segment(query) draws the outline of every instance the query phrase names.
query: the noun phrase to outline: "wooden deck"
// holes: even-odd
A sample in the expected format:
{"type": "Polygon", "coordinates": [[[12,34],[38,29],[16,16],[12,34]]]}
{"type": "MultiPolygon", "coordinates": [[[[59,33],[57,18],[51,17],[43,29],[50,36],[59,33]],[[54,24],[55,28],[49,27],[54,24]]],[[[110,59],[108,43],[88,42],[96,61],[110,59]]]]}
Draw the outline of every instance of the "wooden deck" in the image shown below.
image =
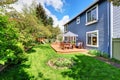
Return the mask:
{"type": "Polygon", "coordinates": [[[51,47],[58,53],[72,53],[77,52],[84,53],[88,53],[88,50],[84,49],[72,48],[74,49],[62,49],[60,48],[60,44],[58,43],[55,43],[51,44],[51,47]]]}

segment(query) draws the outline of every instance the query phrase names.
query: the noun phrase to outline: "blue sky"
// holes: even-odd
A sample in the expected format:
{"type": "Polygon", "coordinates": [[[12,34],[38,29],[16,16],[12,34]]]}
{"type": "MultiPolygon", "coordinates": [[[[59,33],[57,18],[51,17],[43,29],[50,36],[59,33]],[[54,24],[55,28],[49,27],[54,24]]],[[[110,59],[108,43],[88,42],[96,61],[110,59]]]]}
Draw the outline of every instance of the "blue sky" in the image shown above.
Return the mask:
{"type": "Polygon", "coordinates": [[[96,0],[65,0],[64,3],[62,10],[62,12],[59,12],[55,10],[52,6],[49,6],[45,5],[47,9],[48,9],[52,12],[51,13],[57,16],[58,20],[60,20],[66,15],[68,15],[71,20],[73,17],[74,17],[87,7],[95,1],[96,0]]]}
{"type": "Polygon", "coordinates": [[[96,0],[18,0],[18,2],[14,4],[11,5],[18,11],[21,11],[23,7],[23,4],[25,4],[29,6],[30,6],[33,1],[35,1],[38,5],[38,3],[42,3],[41,4],[45,10],[47,15],[53,18],[54,21],[53,26],[55,26],[60,25],[58,26],[62,29],[60,30],[63,30],[63,25],[67,22],[73,18],[83,10],[86,8],[96,0]]]}

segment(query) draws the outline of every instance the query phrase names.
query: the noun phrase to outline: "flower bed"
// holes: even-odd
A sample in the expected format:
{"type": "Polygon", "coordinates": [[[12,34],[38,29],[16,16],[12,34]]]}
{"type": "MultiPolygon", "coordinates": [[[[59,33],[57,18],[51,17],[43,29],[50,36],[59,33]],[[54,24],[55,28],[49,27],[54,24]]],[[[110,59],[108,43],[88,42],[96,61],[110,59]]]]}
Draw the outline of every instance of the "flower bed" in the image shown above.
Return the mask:
{"type": "Polygon", "coordinates": [[[56,58],[49,60],[48,63],[49,66],[54,68],[57,69],[66,69],[72,67],[74,63],[72,60],[73,59],[63,58],[56,58]]]}

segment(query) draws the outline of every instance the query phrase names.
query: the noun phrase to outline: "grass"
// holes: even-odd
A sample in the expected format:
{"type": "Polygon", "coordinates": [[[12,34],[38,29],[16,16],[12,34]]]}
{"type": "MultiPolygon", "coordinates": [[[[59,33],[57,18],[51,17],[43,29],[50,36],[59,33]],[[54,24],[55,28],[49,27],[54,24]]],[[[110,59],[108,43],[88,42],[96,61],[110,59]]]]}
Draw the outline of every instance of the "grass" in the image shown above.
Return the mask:
{"type": "Polygon", "coordinates": [[[120,74],[120,69],[114,67],[110,65],[95,59],[95,58],[90,57],[79,53],[71,54],[58,54],[52,49],[51,48],[48,44],[44,45],[40,45],[35,47],[30,51],[28,53],[28,60],[23,63],[18,65],[14,65],[10,66],[1,73],[0,74],[0,80],[120,80],[119,76],[120,74]],[[72,58],[75,62],[75,66],[69,69],[65,69],[59,70],[52,68],[47,65],[48,60],[52,59],[53,58],[59,58],[61,57],[68,58],[72,58]]]}

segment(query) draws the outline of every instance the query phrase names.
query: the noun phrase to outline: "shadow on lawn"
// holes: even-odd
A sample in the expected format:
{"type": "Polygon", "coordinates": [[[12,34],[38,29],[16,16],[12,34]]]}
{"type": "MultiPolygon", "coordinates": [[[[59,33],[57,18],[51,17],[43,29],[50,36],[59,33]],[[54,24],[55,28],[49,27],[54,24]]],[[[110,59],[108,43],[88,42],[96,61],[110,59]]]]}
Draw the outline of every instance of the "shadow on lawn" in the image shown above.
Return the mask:
{"type": "Polygon", "coordinates": [[[33,48],[32,48],[26,52],[29,54],[36,52],[37,51],[33,48]]]}
{"type": "Polygon", "coordinates": [[[11,65],[6,69],[0,73],[0,80],[36,80],[40,79],[45,80],[51,80],[47,78],[44,78],[44,75],[40,72],[39,72],[37,77],[32,76],[32,75],[27,73],[25,70],[26,69],[30,68],[30,65],[21,64],[23,65],[19,64],[17,65],[11,65]]]}
{"type": "Polygon", "coordinates": [[[28,65],[22,64],[18,64],[16,65],[9,65],[5,70],[0,73],[0,79],[3,80],[28,80],[32,77],[34,76],[28,76],[30,75],[26,73],[24,69],[27,68],[31,67],[28,65]]]}
{"type": "Polygon", "coordinates": [[[120,80],[119,76],[120,74],[120,69],[115,68],[110,65],[107,64],[98,60],[97,60],[94,58],[88,56],[82,55],[83,56],[79,55],[81,56],[76,55],[73,59],[74,63],[75,62],[74,66],[67,71],[63,72],[62,71],[62,75],[65,77],[67,76],[73,78],[75,80],[120,80]]]}

